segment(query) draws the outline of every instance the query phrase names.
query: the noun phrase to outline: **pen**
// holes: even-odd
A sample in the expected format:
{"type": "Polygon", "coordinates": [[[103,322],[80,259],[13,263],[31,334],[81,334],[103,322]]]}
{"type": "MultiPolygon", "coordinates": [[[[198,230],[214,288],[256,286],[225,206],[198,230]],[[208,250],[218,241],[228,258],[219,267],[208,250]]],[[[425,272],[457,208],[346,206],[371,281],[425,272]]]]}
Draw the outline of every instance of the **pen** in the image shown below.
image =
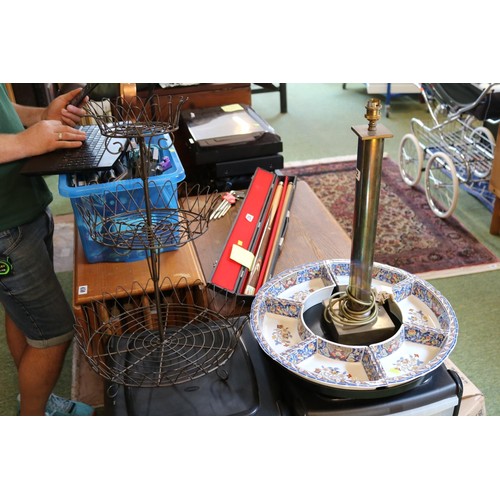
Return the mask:
{"type": "Polygon", "coordinates": [[[255,288],[255,292],[257,292],[265,280],[266,271],[268,267],[269,263],[269,258],[273,248],[276,244],[279,224],[283,210],[284,199],[288,188],[289,177],[285,177],[283,183],[283,188],[281,192],[276,215],[276,221],[273,226],[271,235],[270,240],[265,252],[262,265],[255,288]]]}

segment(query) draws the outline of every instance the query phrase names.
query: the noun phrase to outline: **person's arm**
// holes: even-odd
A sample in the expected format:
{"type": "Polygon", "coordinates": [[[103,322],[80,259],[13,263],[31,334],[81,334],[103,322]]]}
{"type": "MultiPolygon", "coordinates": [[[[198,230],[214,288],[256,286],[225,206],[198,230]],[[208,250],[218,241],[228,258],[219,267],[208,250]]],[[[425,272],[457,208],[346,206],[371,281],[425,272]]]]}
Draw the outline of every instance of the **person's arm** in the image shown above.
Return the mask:
{"type": "Polygon", "coordinates": [[[15,134],[0,134],[0,164],[17,160],[63,148],[75,148],[81,146],[86,137],[85,132],[63,124],[59,121],[55,120],[41,120],[19,133],[15,134]]]}
{"type": "Polygon", "coordinates": [[[46,108],[34,107],[21,105],[14,103],[12,103],[22,123],[26,128],[42,120],[42,113],[45,112],[46,108]]]}
{"type": "Polygon", "coordinates": [[[71,148],[80,147],[86,136],[84,132],[74,128],[85,114],[85,110],[68,104],[81,90],[76,89],[54,99],[46,108],[40,108],[13,104],[23,125],[28,128],[18,134],[0,134],[0,164],[13,161],[63,148],[71,148]]]}

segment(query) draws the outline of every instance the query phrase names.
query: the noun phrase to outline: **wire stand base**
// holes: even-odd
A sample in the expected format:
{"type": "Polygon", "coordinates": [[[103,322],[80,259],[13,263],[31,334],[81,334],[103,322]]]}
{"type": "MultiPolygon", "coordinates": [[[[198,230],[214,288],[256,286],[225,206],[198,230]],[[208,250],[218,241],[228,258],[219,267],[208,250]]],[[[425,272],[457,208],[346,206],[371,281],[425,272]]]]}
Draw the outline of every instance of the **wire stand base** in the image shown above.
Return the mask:
{"type": "Polygon", "coordinates": [[[222,368],[233,353],[247,319],[241,315],[244,305],[233,296],[222,294],[206,287],[201,283],[188,286],[185,280],[181,280],[173,287],[170,280],[163,281],[160,294],[160,308],[156,306],[155,287],[138,285],[130,292],[121,289],[90,304],[83,305],[81,318],[78,322],[76,340],[94,371],[107,380],[127,386],[144,387],[155,387],[175,385],[195,379],[222,368]]]}

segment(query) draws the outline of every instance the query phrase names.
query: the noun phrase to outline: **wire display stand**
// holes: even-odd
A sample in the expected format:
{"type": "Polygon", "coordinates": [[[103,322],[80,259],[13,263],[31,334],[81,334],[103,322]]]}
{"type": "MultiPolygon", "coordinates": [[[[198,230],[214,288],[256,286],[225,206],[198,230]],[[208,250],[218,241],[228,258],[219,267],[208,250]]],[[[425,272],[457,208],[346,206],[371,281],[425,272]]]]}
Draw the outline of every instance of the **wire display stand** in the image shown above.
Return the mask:
{"type": "Polygon", "coordinates": [[[201,283],[190,287],[185,279],[175,283],[161,275],[159,253],[165,249],[177,249],[200,236],[207,230],[210,216],[219,200],[217,194],[199,186],[187,188],[187,183],[164,182],[157,176],[150,176],[151,166],[150,152],[152,143],[161,150],[173,147],[173,134],[178,128],[181,107],[185,100],[181,98],[176,105],[169,99],[166,110],[161,108],[159,98],[154,95],[146,100],[137,97],[92,103],[86,110],[107,140],[107,146],[111,148],[123,137],[133,143],[137,151],[137,178],[122,184],[115,182],[99,194],[81,198],[78,209],[92,239],[100,244],[124,251],[145,250],[151,280],[143,287],[137,283],[129,290],[123,288],[82,307],[82,316],[77,322],[77,342],[95,372],[110,381],[131,386],[166,386],[185,382],[221,368],[235,349],[243,326],[235,299],[208,288],[201,283]]]}

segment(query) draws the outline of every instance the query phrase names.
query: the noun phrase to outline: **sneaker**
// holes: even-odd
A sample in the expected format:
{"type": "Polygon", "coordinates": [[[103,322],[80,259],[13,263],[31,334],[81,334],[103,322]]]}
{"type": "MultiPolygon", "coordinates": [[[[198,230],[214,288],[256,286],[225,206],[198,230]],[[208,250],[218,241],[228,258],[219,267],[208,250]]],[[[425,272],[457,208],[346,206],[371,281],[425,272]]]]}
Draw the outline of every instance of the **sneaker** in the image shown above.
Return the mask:
{"type": "Polygon", "coordinates": [[[47,416],[91,416],[95,414],[95,411],[93,407],[84,403],[63,398],[54,394],[50,394],[47,404],[45,412],[47,416]]]}
{"type": "MultiPolygon", "coordinates": [[[[63,398],[54,394],[50,394],[45,411],[46,416],[91,416],[95,414],[95,411],[93,407],[84,403],[63,398]]],[[[20,403],[20,395],[17,396],[18,406],[20,403]]]]}

